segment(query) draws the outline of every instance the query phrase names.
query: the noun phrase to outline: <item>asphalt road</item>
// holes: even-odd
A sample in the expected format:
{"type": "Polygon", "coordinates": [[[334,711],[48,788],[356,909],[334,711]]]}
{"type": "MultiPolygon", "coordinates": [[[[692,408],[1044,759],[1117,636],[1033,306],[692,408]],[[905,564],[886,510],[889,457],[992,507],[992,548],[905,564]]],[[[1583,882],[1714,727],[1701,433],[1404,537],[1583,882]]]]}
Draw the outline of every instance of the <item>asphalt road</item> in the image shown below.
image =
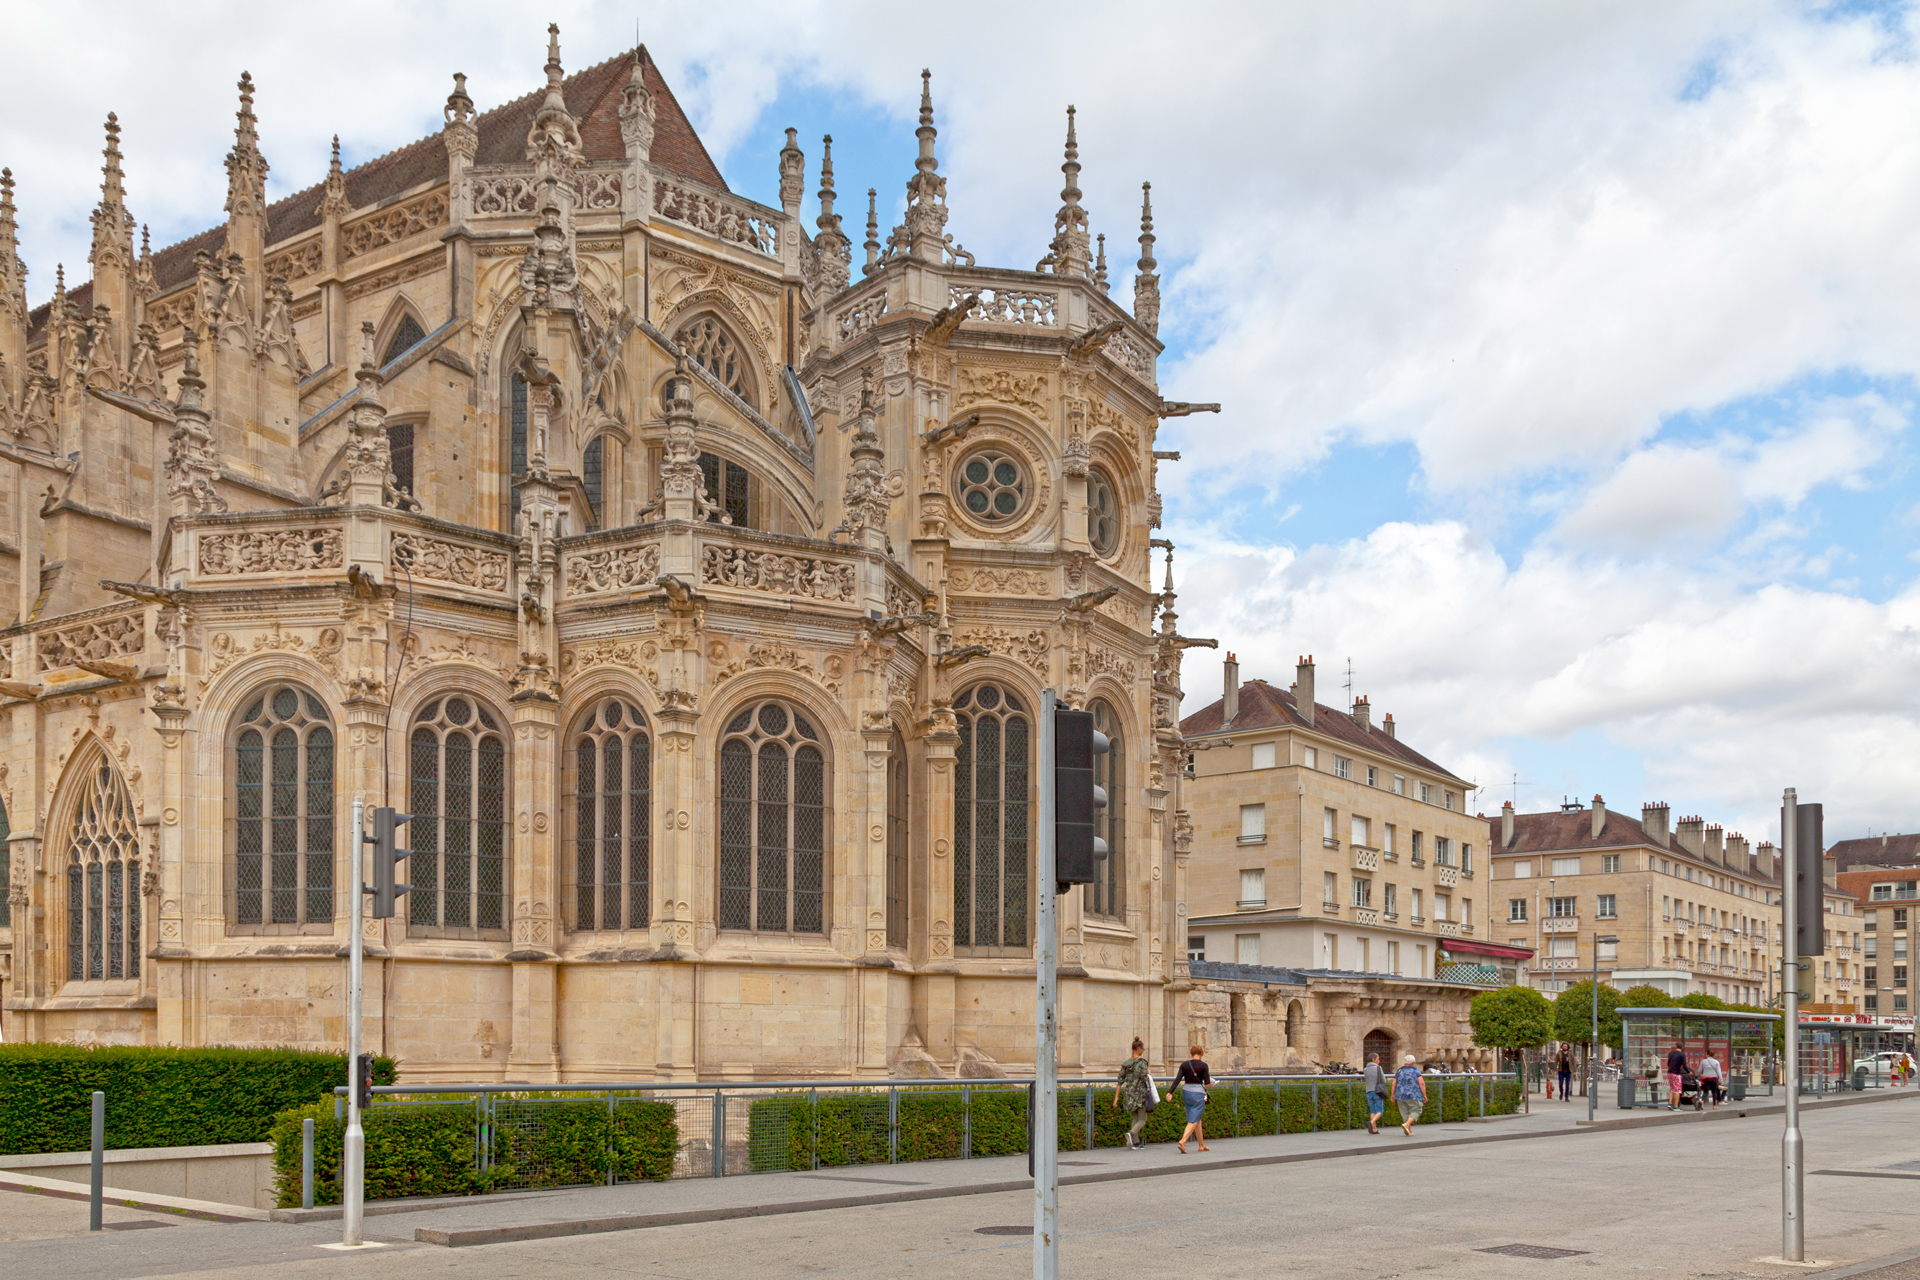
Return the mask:
{"type": "MultiPolygon", "coordinates": [[[[1068,1278],[1179,1275],[1184,1280],[1287,1276],[1526,1277],[1600,1273],[1682,1277],[1787,1276],[1814,1272],[1763,1261],[1779,1251],[1779,1124],[1755,1120],[1569,1134],[1516,1142],[1395,1152],[1386,1136],[1379,1155],[1069,1187],[1062,1191],[1061,1274],[1068,1278]],[[1551,1261],[1483,1252],[1513,1244],[1580,1251],[1551,1261]]],[[[368,1219],[368,1234],[391,1245],[346,1255],[317,1248],[338,1225],[188,1224],[59,1240],[0,1242],[0,1269],[80,1280],[172,1275],[409,1279],[457,1274],[464,1280],[584,1274],[668,1280],[816,1277],[1009,1280],[1031,1276],[1030,1239],[980,1229],[1024,1227],[1032,1219],[1029,1194],[1001,1193],[450,1250],[412,1242],[406,1215],[368,1219]]],[[[1858,1263],[1885,1258],[1881,1280],[1914,1274],[1893,1256],[1920,1248],[1920,1112],[1899,1102],[1807,1114],[1808,1257],[1859,1276],[1858,1263]]],[[[18,1217],[23,1194],[0,1196],[0,1216],[18,1217]]],[[[32,1205],[35,1218],[64,1211],[59,1201],[32,1205]]]]}

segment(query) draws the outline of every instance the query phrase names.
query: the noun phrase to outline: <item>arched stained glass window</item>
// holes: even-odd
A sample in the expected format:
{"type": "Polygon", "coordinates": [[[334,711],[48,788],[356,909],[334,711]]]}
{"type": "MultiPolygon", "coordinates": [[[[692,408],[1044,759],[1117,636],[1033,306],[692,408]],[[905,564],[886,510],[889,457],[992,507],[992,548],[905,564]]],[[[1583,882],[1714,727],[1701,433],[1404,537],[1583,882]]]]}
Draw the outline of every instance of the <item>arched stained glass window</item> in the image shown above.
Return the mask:
{"type": "Polygon", "coordinates": [[[381,359],[382,366],[389,364],[421,342],[426,336],[424,329],[411,314],[405,314],[400,319],[381,359]]]}
{"type": "Polygon", "coordinates": [[[650,919],[651,865],[651,742],[642,713],[628,702],[610,697],[593,709],[573,734],[575,929],[604,930],[647,927],[650,919]]]}
{"type": "Polygon", "coordinates": [[[1100,468],[1091,469],[1087,478],[1087,530],[1088,540],[1096,554],[1104,558],[1111,557],[1118,548],[1120,541],[1120,510],[1116,489],[1109,477],[1100,468]]]}
{"type": "Polygon", "coordinates": [[[314,695],[291,686],[279,686],[254,699],[241,714],[232,763],[234,819],[233,919],[240,926],[330,925],[334,918],[335,806],[335,738],[327,709],[314,695]]]}
{"type": "Polygon", "coordinates": [[[121,775],[104,758],[97,761],[84,780],[71,823],[67,868],[67,977],[69,981],[138,978],[140,957],[140,852],[131,799],[121,775]]]}
{"type": "Polygon", "coordinates": [[[956,946],[979,948],[1024,948],[1029,945],[1030,825],[1030,721],[1019,697],[997,685],[984,684],[965,691],[954,703],[961,737],[956,757],[954,857],[956,946]]]}
{"type": "Polygon", "coordinates": [[[675,336],[675,344],[684,349],[690,359],[704,368],[726,387],[743,398],[748,398],[744,372],[745,366],[737,345],[727,330],[713,316],[701,316],[682,326],[675,336]]]}
{"type": "Polygon", "coordinates": [[[599,435],[590,441],[583,453],[582,470],[582,481],[590,508],[585,522],[588,529],[597,529],[606,525],[604,502],[604,435],[599,435]]]}
{"type": "Polygon", "coordinates": [[[410,741],[410,836],[413,853],[404,865],[412,891],[405,897],[410,930],[482,933],[504,932],[507,867],[507,762],[505,737],[494,714],[471,697],[453,695],[430,702],[416,715],[410,741]]]}
{"type": "Polygon", "coordinates": [[[1094,755],[1094,782],[1107,796],[1107,807],[1096,811],[1094,835],[1106,843],[1109,853],[1103,858],[1095,858],[1095,881],[1085,887],[1084,908],[1089,915],[1117,919],[1125,915],[1125,785],[1124,745],[1116,712],[1105,700],[1096,700],[1091,705],[1095,728],[1109,738],[1110,748],[1107,753],[1094,755]]]}
{"type": "Polygon", "coordinates": [[[896,728],[891,736],[888,769],[886,848],[886,925],[888,946],[903,947],[907,945],[909,913],[909,859],[910,807],[909,770],[904,739],[896,728]]]}
{"type": "Polygon", "coordinates": [[[508,508],[511,515],[518,515],[521,497],[518,482],[526,474],[528,462],[528,435],[529,409],[527,384],[516,371],[508,374],[509,480],[508,508]]]}
{"type": "Polygon", "coordinates": [[[828,829],[827,776],[824,738],[805,715],[781,701],[765,701],[740,710],[727,725],[720,750],[719,925],[724,929],[820,934],[826,932],[825,885],[828,829]]]}

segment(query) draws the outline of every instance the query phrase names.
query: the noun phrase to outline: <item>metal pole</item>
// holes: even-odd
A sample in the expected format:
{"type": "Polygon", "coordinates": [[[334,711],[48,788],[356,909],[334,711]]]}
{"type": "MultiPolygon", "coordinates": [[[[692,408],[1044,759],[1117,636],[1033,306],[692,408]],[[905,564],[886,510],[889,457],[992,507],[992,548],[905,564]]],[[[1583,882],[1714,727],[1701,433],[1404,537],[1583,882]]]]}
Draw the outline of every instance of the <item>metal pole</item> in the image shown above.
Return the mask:
{"type": "Polygon", "coordinates": [[[1593,934],[1593,957],[1591,990],[1592,1000],[1592,1038],[1589,1045],[1589,1123],[1596,1119],[1597,1098],[1599,1077],[1597,1053],[1598,1045],[1598,931],[1593,934]]]}
{"type": "Polygon", "coordinates": [[[1056,966],[1055,745],[1057,693],[1050,688],[1043,690],[1039,731],[1038,773],[1040,781],[1037,832],[1036,1044],[1033,1152],[1035,1188],[1033,1274],[1036,1280],[1058,1280],[1058,1174],[1056,966]]]}
{"type": "Polygon", "coordinates": [[[93,1091],[91,1095],[91,1135],[89,1231],[103,1230],[105,1095],[103,1091],[93,1091]]]}
{"type": "Polygon", "coordinates": [[[358,1077],[361,1040],[363,962],[364,861],[363,846],[364,800],[357,795],[352,802],[350,842],[350,912],[349,971],[347,1128],[344,1135],[341,1175],[343,1244],[354,1247],[363,1244],[362,1221],[364,1183],[364,1137],[359,1100],[360,1084],[358,1077]]]}
{"type": "Polygon", "coordinates": [[[314,1197],[315,1127],[313,1118],[308,1117],[303,1120],[302,1129],[302,1208],[311,1210],[314,1206],[314,1197]]]}
{"type": "Polygon", "coordinates": [[[1782,843],[1784,862],[1781,879],[1783,896],[1782,983],[1785,1026],[1785,1127],[1782,1150],[1783,1172],[1783,1259],[1792,1262],[1804,1261],[1803,1180],[1803,1145],[1799,1113],[1798,961],[1796,899],[1797,891],[1796,789],[1788,788],[1784,791],[1782,843]]]}

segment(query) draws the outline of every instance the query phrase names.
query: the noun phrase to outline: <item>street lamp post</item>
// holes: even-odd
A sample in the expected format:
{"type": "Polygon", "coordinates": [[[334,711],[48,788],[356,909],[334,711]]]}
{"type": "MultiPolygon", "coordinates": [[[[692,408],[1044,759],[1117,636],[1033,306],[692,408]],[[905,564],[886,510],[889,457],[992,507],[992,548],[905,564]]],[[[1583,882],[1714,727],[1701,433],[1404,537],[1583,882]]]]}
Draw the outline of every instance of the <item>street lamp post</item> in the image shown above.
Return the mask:
{"type": "Polygon", "coordinates": [[[1601,942],[1618,944],[1617,935],[1600,936],[1596,932],[1593,936],[1593,954],[1591,992],[1592,1000],[1592,1035],[1589,1052],[1590,1073],[1589,1096],[1589,1123],[1593,1122],[1596,1117],[1599,1071],[1597,1053],[1599,1045],[1598,998],[1598,952],[1601,942]]]}

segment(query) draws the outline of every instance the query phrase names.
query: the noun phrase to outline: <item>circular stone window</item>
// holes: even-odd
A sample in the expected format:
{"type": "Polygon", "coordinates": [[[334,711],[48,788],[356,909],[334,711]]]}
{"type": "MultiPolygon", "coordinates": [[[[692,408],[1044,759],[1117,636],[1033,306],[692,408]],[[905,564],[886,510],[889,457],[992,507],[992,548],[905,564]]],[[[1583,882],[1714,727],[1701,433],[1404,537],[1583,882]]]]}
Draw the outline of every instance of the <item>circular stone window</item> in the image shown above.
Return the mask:
{"type": "Polygon", "coordinates": [[[1087,537],[1095,552],[1103,558],[1112,556],[1120,545],[1120,515],[1118,498],[1112,482],[1104,472],[1094,469],[1089,471],[1087,479],[1087,537]]]}
{"type": "Polygon", "coordinates": [[[968,515],[984,524],[999,525],[1009,523],[1020,514],[1026,505],[1028,487],[1025,466],[1013,453],[998,449],[988,449],[973,454],[962,463],[959,474],[959,499],[968,515]]]}

